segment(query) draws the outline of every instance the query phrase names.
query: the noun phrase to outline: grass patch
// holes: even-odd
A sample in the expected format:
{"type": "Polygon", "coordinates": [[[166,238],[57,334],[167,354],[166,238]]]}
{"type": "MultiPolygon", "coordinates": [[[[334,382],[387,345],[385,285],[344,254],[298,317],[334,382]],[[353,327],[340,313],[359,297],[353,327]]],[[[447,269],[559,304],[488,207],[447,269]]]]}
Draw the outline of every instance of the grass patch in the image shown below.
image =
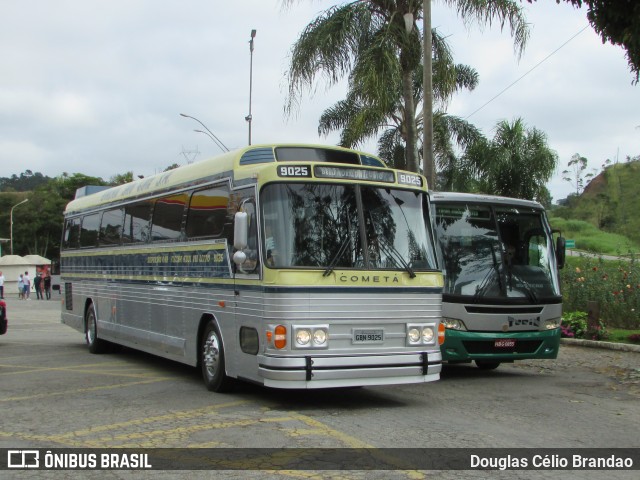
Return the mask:
{"type": "Polygon", "coordinates": [[[640,329],[631,330],[625,329],[612,328],[607,330],[608,336],[607,341],[618,343],[630,343],[640,345],[640,329]],[[638,338],[638,340],[634,341],[628,337],[635,336],[632,338],[638,338]]]}
{"type": "Polygon", "coordinates": [[[600,230],[590,223],[585,221],[568,219],[560,217],[555,217],[551,214],[549,220],[552,228],[561,230],[562,234],[565,238],[575,240],[576,249],[608,255],[626,255],[640,252],[640,245],[620,234],[611,233],[600,230]]]}

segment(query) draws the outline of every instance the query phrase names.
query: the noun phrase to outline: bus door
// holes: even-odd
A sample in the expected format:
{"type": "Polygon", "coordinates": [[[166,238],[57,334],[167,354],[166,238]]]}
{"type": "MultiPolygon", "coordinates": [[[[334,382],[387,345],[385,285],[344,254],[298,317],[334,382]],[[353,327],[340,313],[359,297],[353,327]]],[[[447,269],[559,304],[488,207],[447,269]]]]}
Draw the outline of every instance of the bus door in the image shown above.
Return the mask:
{"type": "Polygon", "coordinates": [[[227,372],[233,376],[255,376],[258,348],[259,350],[259,332],[262,327],[263,309],[263,296],[260,280],[260,262],[258,233],[257,210],[254,196],[250,196],[243,201],[240,211],[236,215],[234,221],[234,243],[233,247],[234,288],[235,296],[233,325],[221,325],[223,340],[228,344],[225,355],[229,360],[227,364],[227,372]]]}

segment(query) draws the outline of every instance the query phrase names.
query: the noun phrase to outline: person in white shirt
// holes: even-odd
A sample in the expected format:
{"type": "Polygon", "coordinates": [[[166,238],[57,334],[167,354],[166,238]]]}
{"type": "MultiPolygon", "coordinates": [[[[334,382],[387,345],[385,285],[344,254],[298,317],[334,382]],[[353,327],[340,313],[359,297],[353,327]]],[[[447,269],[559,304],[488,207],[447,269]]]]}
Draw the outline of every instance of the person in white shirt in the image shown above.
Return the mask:
{"type": "Polygon", "coordinates": [[[17,282],[18,290],[18,297],[20,300],[24,299],[24,285],[23,274],[20,274],[20,275],[17,282]]]}
{"type": "Polygon", "coordinates": [[[28,271],[25,271],[25,273],[23,277],[24,287],[24,299],[29,300],[30,294],[31,283],[28,271]]]}
{"type": "Polygon", "coordinates": [[[0,273],[0,299],[4,299],[4,284],[5,278],[1,270],[0,273]]]}

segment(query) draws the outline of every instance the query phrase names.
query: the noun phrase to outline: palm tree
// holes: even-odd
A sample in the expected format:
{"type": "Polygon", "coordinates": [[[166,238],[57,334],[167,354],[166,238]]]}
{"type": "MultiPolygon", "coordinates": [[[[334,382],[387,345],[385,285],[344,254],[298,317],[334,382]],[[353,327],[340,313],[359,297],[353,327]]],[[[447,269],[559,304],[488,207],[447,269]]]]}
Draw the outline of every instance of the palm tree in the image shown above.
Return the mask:
{"type": "MultiPolygon", "coordinates": [[[[297,106],[302,92],[313,85],[317,74],[321,72],[327,74],[328,85],[333,85],[345,76],[349,77],[350,84],[360,86],[359,96],[366,104],[377,103],[376,109],[401,112],[404,128],[406,168],[413,171],[418,171],[418,128],[415,115],[414,74],[421,61],[422,53],[420,34],[414,23],[422,12],[422,0],[356,0],[329,8],[307,26],[293,46],[288,74],[289,94],[285,109],[289,114],[297,106]],[[401,111],[395,108],[397,85],[401,86],[403,107],[401,111]]],[[[521,52],[528,37],[528,29],[520,6],[513,0],[442,0],[456,8],[461,17],[468,20],[472,19],[486,24],[497,18],[503,27],[506,21],[510,24],[517,51],[521,52]]],[[[290,4],[295,0],[283,0],[283,4],[290,4]]],[[[370,124],[365,122],[364,127],[370,128],[370,124]]],[[[371,122],[371,117],[362,121],[371,122]]]]}
{"type": "MultiPolygon", "coordinates": [[[[409,129],[405,120],[405,105],[402,84],[388,85],[382,90],[372,90],[357,82],[368,75],[351,75],[347,99],[338,102],[323,113],[320,119],[318,131],[320,135],[326,135],[335,130],[342,130],[339,145],[349,148],[355,148],[367,138],[378,135],[379,131],[385,128],[392,128],[394,132],[385,132],[385,140],[381,145],[387,146],[378,153],[391,165],[406,167],[404,158],[392,161],[392,156],[387,153],[392,150],[397,151],[395,143],[399,143],[404,157],[404,146],[408,143],[409,129]],[[388,142],[394,138],[393,144],[388,142]],[[377,99],[376,94],[383,98],[377,99]]],[[[433,30],[433,43],[436,60],[434,64],[435,90],[434,95],[440,108],[444,111],[448,102],[456,91],[465,88],[472,90],[478,85],[478,74],[474,69],[465,65],[454,65],[449,47],[443,37],[433,30]]],[[[413,105],[420,105],[423,93],[422,65],[417,64],[412,76],[413,105]]],[[[414,118],[418,133],[418,143],[420,143],[420,132],[422,128],[422,112],[414,118]]]]}
{"type": "Polygon", "coordinates": [[[474,173],[480,191],[485,193],[533,200],[543,197],[545,190],[545,185],[554,173],[558,162],[558,154],[549,148],[545,134],[535,128],[527,129],[522,119],[518,118],[511,123],[505,120],[498,122],[493,140],[481,140],[467,150],[464,160],[466,167],[474,173]]]}
{"type": "MultiPolygon", "coordinates": [[[[293,46],[289,71],[289,101],[287,107],[288,112],[298,99],[302,90],[312,85],[318,72],[323,70],[328,76],[329,83],[333,84],[346,75],[359,79],[354,83],[361,87],[358,96],[366,103],[378,102],[378,109],[389,111],[393,108],[396,98],[394,86],[401,85],[404,105],[404,122],[407,126],[407,141],[417,145],[417,130],[414,122],[408,120],[414,118],[415,108],[411,73],[421,61],[420,43],[417,28],[407,32],[403,15],[409,12],[410,3],[415,3],[413,13],[417,14],[417,2],[355,1],[327,9],[307,27],[293,46]],[[373,92],[372,97],[366,92],[373,92]]],[[[408,161],[413,171],[417,170],[417,161],[414,154],[408,161]]]]}

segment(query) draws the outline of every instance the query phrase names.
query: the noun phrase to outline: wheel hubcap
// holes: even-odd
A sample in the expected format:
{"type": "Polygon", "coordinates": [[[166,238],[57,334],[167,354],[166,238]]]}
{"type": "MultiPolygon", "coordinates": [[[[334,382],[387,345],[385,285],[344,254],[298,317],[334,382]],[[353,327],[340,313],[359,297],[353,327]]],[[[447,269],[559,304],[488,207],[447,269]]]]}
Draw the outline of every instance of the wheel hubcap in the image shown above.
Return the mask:
{"type": "Polygon", "coordinates": [[[203,360],[207,373],[210,377],[214,376],[218,368],[220,352],[220,348],[219,341],[216,334],[213,332],[211,332],[204,345],[203,352],[203,360]]]}
{"type": "Polygon", "coordinates": [[[87,340],[89,344],[93,343],[96,336],[96,330],[95,319],[92,314],[91,316],[90,314],[88,321],[87,332],[87,340]]]}

